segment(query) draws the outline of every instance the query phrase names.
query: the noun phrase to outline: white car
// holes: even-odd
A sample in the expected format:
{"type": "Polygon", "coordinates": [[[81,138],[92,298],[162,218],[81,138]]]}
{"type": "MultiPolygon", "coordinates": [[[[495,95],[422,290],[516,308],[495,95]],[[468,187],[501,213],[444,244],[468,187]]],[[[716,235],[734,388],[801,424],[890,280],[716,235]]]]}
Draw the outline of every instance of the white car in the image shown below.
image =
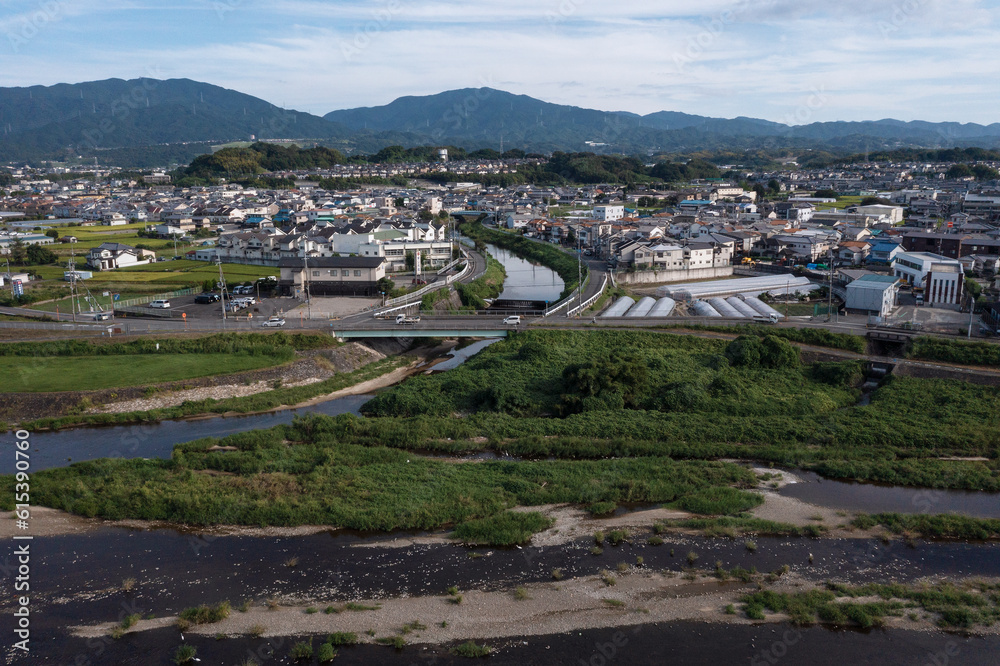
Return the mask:
{"type": "Polygon", "coordinates": [[[514,316],[509,316],[504,319],[503,322],[504,325],[512,325],[516,326],[521,324],[521,317],[517,315],[512,315],[514,316]]]}
{"type": "Polygon", "coordinates": [[[149,303],[149,308],[166,309],[171,308],[171,303],[167,300],[155,300],[149,303]]]}
{"type": "Polygon", "coordinates": [[[285,321],[282,317],[276,316],[272,316],[261,324],[263,328],[264,327],[281,327],[285,325],[285,321]]]}

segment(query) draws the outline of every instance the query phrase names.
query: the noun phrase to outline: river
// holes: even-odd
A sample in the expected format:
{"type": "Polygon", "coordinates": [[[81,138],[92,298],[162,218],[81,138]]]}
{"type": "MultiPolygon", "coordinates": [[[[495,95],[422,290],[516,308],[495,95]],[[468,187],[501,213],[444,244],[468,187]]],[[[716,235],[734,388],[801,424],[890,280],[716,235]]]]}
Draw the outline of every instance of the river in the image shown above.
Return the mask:
{"type": "Polygon", "coordinates": [[[565,282],[551,269],[542,265],[533,263],[514,255],[506,249],[487,244],[488,253],[503,265],[507,275],[504,284],[504,289],[499,298],[503,300],[516,300],[543,301],[549,303],[556,303],[565,288],[565,282]]]}

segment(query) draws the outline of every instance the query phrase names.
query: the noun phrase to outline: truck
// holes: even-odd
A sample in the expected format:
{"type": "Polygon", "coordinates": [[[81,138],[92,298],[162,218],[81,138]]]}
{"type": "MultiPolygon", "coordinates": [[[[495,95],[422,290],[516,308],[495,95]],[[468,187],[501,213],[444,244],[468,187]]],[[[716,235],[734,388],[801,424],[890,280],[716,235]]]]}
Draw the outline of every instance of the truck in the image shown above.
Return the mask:
{"type": "Polygon", "coordinates": [[[419,323],[421,317],[417,316],[414,317],[403,314],[396,315],[396,324],[401,325],[414,324],[419,323]]]}

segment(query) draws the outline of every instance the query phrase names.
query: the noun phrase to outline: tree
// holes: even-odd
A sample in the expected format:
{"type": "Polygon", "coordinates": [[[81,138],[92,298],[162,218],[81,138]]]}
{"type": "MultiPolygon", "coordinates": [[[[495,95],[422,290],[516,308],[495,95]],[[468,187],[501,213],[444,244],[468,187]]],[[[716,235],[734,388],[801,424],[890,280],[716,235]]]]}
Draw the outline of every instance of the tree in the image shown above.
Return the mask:
{"type": "Polygon", "coordinates": [[[781,189],[781,185],[779,181],[775,179],[770,179],[767,184],[767,188],[772,194],[776,194],[780,193],[781,189]]]}
{"type": "Polygon", "coordinates": [[[823,189],[815,192],[814,195],[815,198],[825,198],[838,199],[836,191],[829,189],[823,189]]]}
{"type": "Polygon", "coordinates": [[[405,198],[401,197],[398,197],[394,199],[394,206],[397,208],[403,208],[405,205],[405,198]]]}
{"type": "Polygon", "coordinates": [[[959,179],[973,177],[974,175],[973,170],[966,164],[954,164],[946,173],[946,177],[950,179],[959,179]]]}
{"type": "Polygon", "coordinates": [[[47,231],[46,230],[45,235],[54,239],[58,239],[59,235],[59,231],[55,229],[51,229],[47,231]]]}
{"type": "Polygon", "coordinates": [[[38,245],[31,245],[27,247],[26,256],[29,264],[40,265],[55,263],[58,257],[52,251],[45,247],[38,245]]]}
{"type": "Polygon", "coordinates": [[[27,257],[25,246],[21,239],[18,237],[10,247],[10,262],[19,265],[23,265],[26,263],[27,257]]]}
{"type": "Polygon", "coordinates": [[[757,195],[757,199],[761,200],[766,197],[769,191],[769,190],[759,183],[754,185],[753,190],[757,195]]]}
{"type": "Polygon", "coordinates": [[[202,284],[202,292],[211,292],[215,290],[216,286],[216,281],[213,279],[205,279],[202,284]]]}
{"type": "Polygon", "coordinates": [[[570,228],[567,234],[567,240],[570,245],[575,245],[577,241],[577,236],[574,229],[570,228]]]}
{"type": "Polygon", "coordinates": [[[428,222],[432,220],[434,216],[429,210],[425,209],[421,209],[418,214],[418,218],[422,221],[426,221],[428,222]]]}
{"type": "Polygon", "coordinates": [[[376,284],[376,288],[379,293],[383,293],[389,296],[393,293],[396,288],[393,280],[387,277],[381,277],[376,284]]]}

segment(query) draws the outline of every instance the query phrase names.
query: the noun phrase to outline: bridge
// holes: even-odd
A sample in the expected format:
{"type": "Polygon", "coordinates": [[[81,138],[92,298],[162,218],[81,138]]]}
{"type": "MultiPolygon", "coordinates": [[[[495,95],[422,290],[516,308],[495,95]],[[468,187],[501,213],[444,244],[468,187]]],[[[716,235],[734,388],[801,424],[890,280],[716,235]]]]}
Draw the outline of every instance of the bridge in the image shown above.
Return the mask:
{"type": "Polygon", "coordinates": [[[402,325],[390,329],[344,330],[334,330],[331,334],[339,340],[366,338],[459,338],[463,337],[478,338],[505,338],[509,335],[509,330],[493,329],[428,329],[402,325]]]}

